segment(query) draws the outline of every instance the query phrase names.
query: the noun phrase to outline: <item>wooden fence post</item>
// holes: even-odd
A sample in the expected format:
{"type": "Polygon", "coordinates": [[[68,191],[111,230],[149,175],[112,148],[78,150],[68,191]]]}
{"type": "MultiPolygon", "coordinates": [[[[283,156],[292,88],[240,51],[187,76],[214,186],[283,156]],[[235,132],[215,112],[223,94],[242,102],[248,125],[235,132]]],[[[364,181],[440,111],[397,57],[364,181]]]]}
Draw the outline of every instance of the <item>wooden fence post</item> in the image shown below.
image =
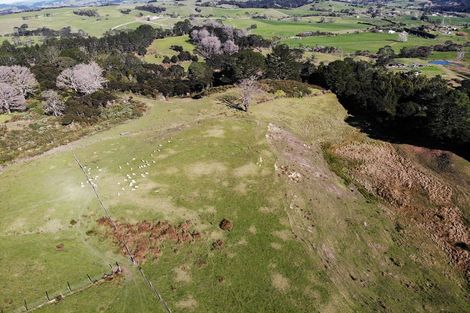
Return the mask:
{"type": "Polygon", "coordinates": [[[88,274],[87,275],[87,276],[91,283],[94,284],[94,282],[88,274]]]}

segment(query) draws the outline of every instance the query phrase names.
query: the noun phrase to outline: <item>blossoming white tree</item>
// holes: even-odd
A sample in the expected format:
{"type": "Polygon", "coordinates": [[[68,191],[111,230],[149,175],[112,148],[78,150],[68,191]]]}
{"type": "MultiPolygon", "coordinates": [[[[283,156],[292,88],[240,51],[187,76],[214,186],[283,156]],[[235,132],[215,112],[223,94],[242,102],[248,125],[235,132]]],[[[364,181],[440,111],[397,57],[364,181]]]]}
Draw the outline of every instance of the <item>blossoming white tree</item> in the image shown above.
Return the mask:
{"type": "Polygon", "coordinates": [[[22,111],[26,109],[26,103],[25,98],[21,90],[18,89],[7,83],[0,82],[0,112],[5,113],[10,113],[13,111],[22,111]]]}
{"type": "Polygon", "coordinates": [[[30,69],[26,67],[22,66],[15,65],[13,66],[0,66],[0,83],[4,83],[9,85],[15,88],[21,92],[24,97],[33,92],[37,86],[38,83],[30,69]]]}
{"type": "Polygon", "coordinates": [[[65,70],[61,72],[57,78],[56,84],[58,88],[67,89],[71,89],[79,93],[86,94],[90,94],[98,90],[103,88],[103,86],[107,81],[103,76],[103,69],[99,65],[94,62],[87,64],[79,64],[71,68],[65,70]]]}
{"type": "Polygon", "coordinates": [[[47,90],[42,93],[42,96],[44,100],[42,104],[43,104],[43,109],[45,113],[49,115],[58,116],[63,115],[63,112],[65,108],[65,106],[62,100],[56,91],[52,90],[47,90]]]}
{"type": "Polygon", "coordinates": [[[200,43],[200,52],[206,57],[208,57],[215,54],[220,54],[221,52],[221,47],[222,45],[218,37],[214,36],[209,36],[203,38],[200,43]]]}
{"type": "Polygon", "coordinates": [[[408,33],[406,31],[402,31],[404,32],[399,33],[399,41],[402,42],[407,42],[408,40],[408,33]]]}
{"type": "Polygon", "coordinates": [[[239,46],[235,44],[232,40],[228,40],[224,43],[223,48],[223,52],[227,54],[231,55],[238,52],[239,50],[239,46]]]}

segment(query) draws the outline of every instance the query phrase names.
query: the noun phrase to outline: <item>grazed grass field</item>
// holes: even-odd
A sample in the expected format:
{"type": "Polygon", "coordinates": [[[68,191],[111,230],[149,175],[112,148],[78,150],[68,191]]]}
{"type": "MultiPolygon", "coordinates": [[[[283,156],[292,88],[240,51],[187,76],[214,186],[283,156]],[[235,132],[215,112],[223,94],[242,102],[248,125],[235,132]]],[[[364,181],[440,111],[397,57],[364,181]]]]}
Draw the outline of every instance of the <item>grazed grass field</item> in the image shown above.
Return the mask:
{"type": "Polygon", "coordinates": [[[81,140],[52,154],[9,167],[0,176],[0,247],[4,252],[0,259],[0,305],[6,312],[21,307],[25,298],[29,303],[42,298],[46,289],[52,296],[65,289],[67,280],[73,283],[87,282],[86,274],[97,275],[109,269],[108,264],[118,261],[125,266],[123,278],[94,287],[41,310],[45,312],[78,312],[93,311],[124,312],[158,312],[161,308],[136,272],[96,221],[103,213],[72,156],[72,148],[94,178],[99,192],[114,218],[124,223],[165,220],[175,225],[189,219],[202,238],[191,243],[179,244],[164,242],[159,259],[147,259],[143,267],[174,312],[257,312],[264,311],[297,312],[353,311],[374,312],[385,306],[390,312],[401,312],[405,309],[436,312],[444,308],[455,312],[468,310],[461,275],[447,265],[447,258],[424,236],[417,233],[409,238],[395,230],[393,216],[379,203],[367,199],[347,187],[329,170],[320,147],[323,143],[364,137],[343,121],[346,113],[332,94],[296,99],[276,99],[255,105],[249,114],[233,111],[219,102],[219,93],[200,100],[173,99],[168,102],[143,99],[152,107],[144,117],[81,140]],[[297,161],[300,157],[321,176],[301,176],[302,182],[296,182],[297,161]],[[230,232],[221,230],[218,225],[223,217],[233,221],[234,228],[230,232]],[[297,143],[305,152],[289,156],[289,146],[297,143]],[[213,248],[213,242],[219,239],[223,241],[223,248],[213,248]],[[282,136],[277,136],[272,125],[283,130],[282,136]],[[137,182],[131,188],[127,175],[137,182]],[[414,286],[412,293],[406,284],[414,286]],[[402,264],[397,266],[390,258],[402,264]]]}
{"type": "Polygon", "coordinates": [[[252,32],[267,38],[271,38],[276,36],[282,38],[295,36],[301,32],[311,31],[334,32],[353,32],[357,30],[361,30],[367,28],[367,25],[358,24],[355,20],[339,19],[335,22],[329,23],[316,23],[320,19],[315,20],[310,23],[306,22],[283,21],[269,20],[243,19],[230,19],[225,22],[239,28],[246,28],[252,25],[256,25],[256,28],[252,32]]]}
{"type": "MultiPolygon", "coordinates": [[[[186,36],[177,36],[175,37],[169,37],[161,39],[156,39],[147,49],[147,53],[144,57],[145,62],[150,63],[156,63],[160,64],[165,56],[171,57],[179,53],[171,49],[172,45],[182,46],[184,50],[193,53],[195,46],[188,41],[190,37],[186,36]]],[[[183,62],[183,66],[187,68],[191,62],[187,61],[188,62],[183,62]]]]}
{"type": "MultiPolygon", "coordinates": [[[[389,45],[398,53],[402,47],[417,46],[430,46],[445,42],[451,38],[447,36],[440,36],[435,39],[426,39],[414,36],[409,36],[408,42],[402,42],[398,41],[398,34],[378,33],[365,33],[349,34],[343,34],[335,36],[322,36],[308,37],[300,39],[286,39],[282,42],[294,47],[303,46],[307,47],[316,45],[323,46],[333,46],[341,49],[347,52],[354,52],[358,50],[368,50],[375,53],[382,47],[389,45]]],[[[456,37],[452,37],[452,40],[457,41],[456,37]]]]}
{"type": "Polygon", "coordinates": [[[144,24],[150,24],[156,27],[168,27],[179,19],[172,19],[169,17],[162,17],[160,20],[148,21],[144,18],[152,13],[135,10],[135,5],[120,5],[118,6],[112,6],[92,7],[98,12],[99,17],[78,16],[72,12],[78,8],[70,8],[48,9],[35,12],[25,12],[21,13],[4,15],[0,16],[0,35],[11,34],[14,28],[26,24],[32,29],[43,27],[47,27],[57,30],[64,27],[70,26],[74,32],[81,30],[92,36],[100,36],[109,30],[117,28],[122,29],[132,29],[144,24]],[[123,9],[131,9],[132,11],[128,14],[124,14],[119,11],[123,9]],[[145,17],[140,17],[138,13],[142,13],[145,17]]]}

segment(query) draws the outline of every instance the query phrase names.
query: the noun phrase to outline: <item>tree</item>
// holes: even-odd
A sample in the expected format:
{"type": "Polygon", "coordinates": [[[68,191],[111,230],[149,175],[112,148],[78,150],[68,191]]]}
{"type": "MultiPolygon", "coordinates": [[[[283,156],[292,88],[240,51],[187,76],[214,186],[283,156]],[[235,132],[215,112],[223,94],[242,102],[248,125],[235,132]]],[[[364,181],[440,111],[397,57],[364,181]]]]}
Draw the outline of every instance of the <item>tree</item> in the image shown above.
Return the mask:
{"type": "Polygon", "coordinates": [[[399,33],[399,41],[402,42],[407,42],[408,40],[408,33],[406,31],[402,31],[404,32],[399,33]]]}
{"type": "Polygon", "coordinates": [[[380,48],[378,52],[377,51],[378,58],[376,62],[380,65],[384,65],[386,64],[395,57],[395,53],[392,47],[387,45],[387,46],[380,48]]]}
{"type": "Polygon", "coordinates": [[[49,115],[58,116],[63,115],[63,113],[65,109],[65,105],[64,103],[56,91],[52,90],[47,90],[42,93],[42,96],[44,100],[42,103],[44,112],[49,115]]]}
{"type": "Polygon", "coordinates": [[[173,28],[173,33],[178,36],[184,35],[189,33],[192,27],[191,22],[187,19],[183,20],[185,21],[180,21],[175,24],[173,28]]]}
{"type": "Polygon", "coordinates": [[[38,85],[37,81],[32,73],[29,68],[22,66],[14,65],[12,66],[0,66],[0,83],[4,83],[9,85],[20,91],[24,97],[33,92],[38,85]]]}
{"type": "Polygon", "coordinates": [[[274,79],[292,79],[297,80],[300,76],[300,72],[301,64],[297,62],[298,55],[295,51],[290,49],[286,44],[282,44],[274,47],[272,53],[268,55],[267,60],[268,73],[268,77],[274,79]]]}
{"type": "Polygon", "coordinates": [[[211,85],[212,81],[213,75],[212,69],[204,62],[192,62],[188,69],[188,77],[193,86],[202,85],[202,88],[204,88],[210,85],[211,85]]]}
{"type": "Polygon", "coordinates": [[[241,80],[249,78],[256,75],[260,77],[266,73],[266,58],[261,53],[250,50],[243,50],[230,56],[228,55],[221,55],[222,58],[218,72],[216,76],[221,84],[234,84],[240,82],[241,80]]]}
{"type": "Polygon", "coordinates": [[[239,47],[231,40],[227,40],[224,44],[223,49],[224,53],[231,55],[238,52],[239,51],[239,47]]]}
{"type": "Polygon", "coordinates": [[[18,89],[8,84],[1,82],[0,85],[0,112],[6,113],[10,113],[13,111],[22,111],[26,109],[26,102],[23,93],[18,89]]]}
{"type": "Polygon", "coordinates": [[[191,39],[196,42],[200,42],[205,38],[210,36],[210,34],[208,30],[204,28],[200,30],[198,30],[196,29],[191,32],[191,39]]]}
{"type": "Polygon", "coordinates": [[[209,36],[203,38],[200,43],[200,49],[203,56],[208,57],[215,54],[220,54],[221,52],[221,45],[222,45],[218,37],[214,36],[209,36]]]}
{"type": "Polygon", "coordinates": [[[254,94],[259,91],[257,80],[259,76],[258,75],[254,75],[249,78],[242,80],[239,86],[241,90],[242,94],[242,109],[246,112],[248,112],[251,101],[254,94]]]}
{"type": "Polygon", "coordinates": [[[84,94],[90,94],[98,90],[103,88],[103,84],[108,81],[102,76],[103,70],[99,65],[94,62],[87,64],[79,64],[71,68],[66,69],[60,73],[57,79],[57,87],[64,89],[71,89],[77,92],[84,94]]]}

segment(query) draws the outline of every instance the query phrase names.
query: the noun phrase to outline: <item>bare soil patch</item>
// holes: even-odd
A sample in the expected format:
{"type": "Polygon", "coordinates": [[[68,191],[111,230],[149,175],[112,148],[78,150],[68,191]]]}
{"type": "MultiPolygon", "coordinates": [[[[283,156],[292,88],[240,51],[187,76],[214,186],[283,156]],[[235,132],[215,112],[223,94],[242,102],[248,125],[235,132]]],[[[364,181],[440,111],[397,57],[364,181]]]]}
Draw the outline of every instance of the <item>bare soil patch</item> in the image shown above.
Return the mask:
{"type": "Polygon", "coordinates": [[[126,243],[130,251],[138,263],[143,263],[149,258],[155,259],[159,257],[161,253],[161,247],[164,242],[172,242],[180,244],[191,242],[200,237],[200,233],[191,229],[191,221],[187,221],[175,227],[169,223],[164,221],[152,222],[145,221],[133,224],[116,221],[112,222],[110,219],[102,217],[97,221],[99,225],[105,226],[107,230],[106,234],[112,238],[116,245],[118,245],[124,255],[127,254],[124,245],[126,243]]]}
{"type": "Polygon", "coordinates": [[[280,250],[282,249],[282,245],[278,243],[274,242],[273,242],[270,244],[272,248],[276,250],[280,250]]]}
{"type": "Polygon", "coordinates": [[[220,138],[224,138],[225,136],[225,132],[223,128],[215,127],[206,131],[205,136],[205,137],[220,138]]]}
{"type": "Polygon", "coordinates": [[[185,298],[186,299],[181,300],[176,303],[176,307],[187,310],[194,310],[197,306],[197,301],[192,297],[194,296],[190,295],[185,298]]]}
{"type": "Polygon", "coordinates": [[[237,168],[233,171],[235,176],[238,177],[242,177],[255,176],[258,174],[258,170],[259,168],[255,163],[251,162],[237,168]]]}
{"type": "Polygon", "coordinates": [[[278,291],[282,293],[285,293],[290,288],[290,284],[289,279],[283,276],[282,274],[278,273],[274,273],[271,275],[271,279],[273,287],[278,291]]]}
{"type": "Polygon", "coordinates": [[[200,177],[202,176],[213,175],[223,173],[227,170],[227,168],[224,163],[218,162],[197,162],[188,167],[187,172],[190,176],[200,177]]]}
{"type": "Polygon", "coordinates": [[[173,270],[175,274],[175,281],[177,282],[181,282],[188,283],[191,281],[190,268],[187,266],[180,266],[173,269],[173,270]]]}

